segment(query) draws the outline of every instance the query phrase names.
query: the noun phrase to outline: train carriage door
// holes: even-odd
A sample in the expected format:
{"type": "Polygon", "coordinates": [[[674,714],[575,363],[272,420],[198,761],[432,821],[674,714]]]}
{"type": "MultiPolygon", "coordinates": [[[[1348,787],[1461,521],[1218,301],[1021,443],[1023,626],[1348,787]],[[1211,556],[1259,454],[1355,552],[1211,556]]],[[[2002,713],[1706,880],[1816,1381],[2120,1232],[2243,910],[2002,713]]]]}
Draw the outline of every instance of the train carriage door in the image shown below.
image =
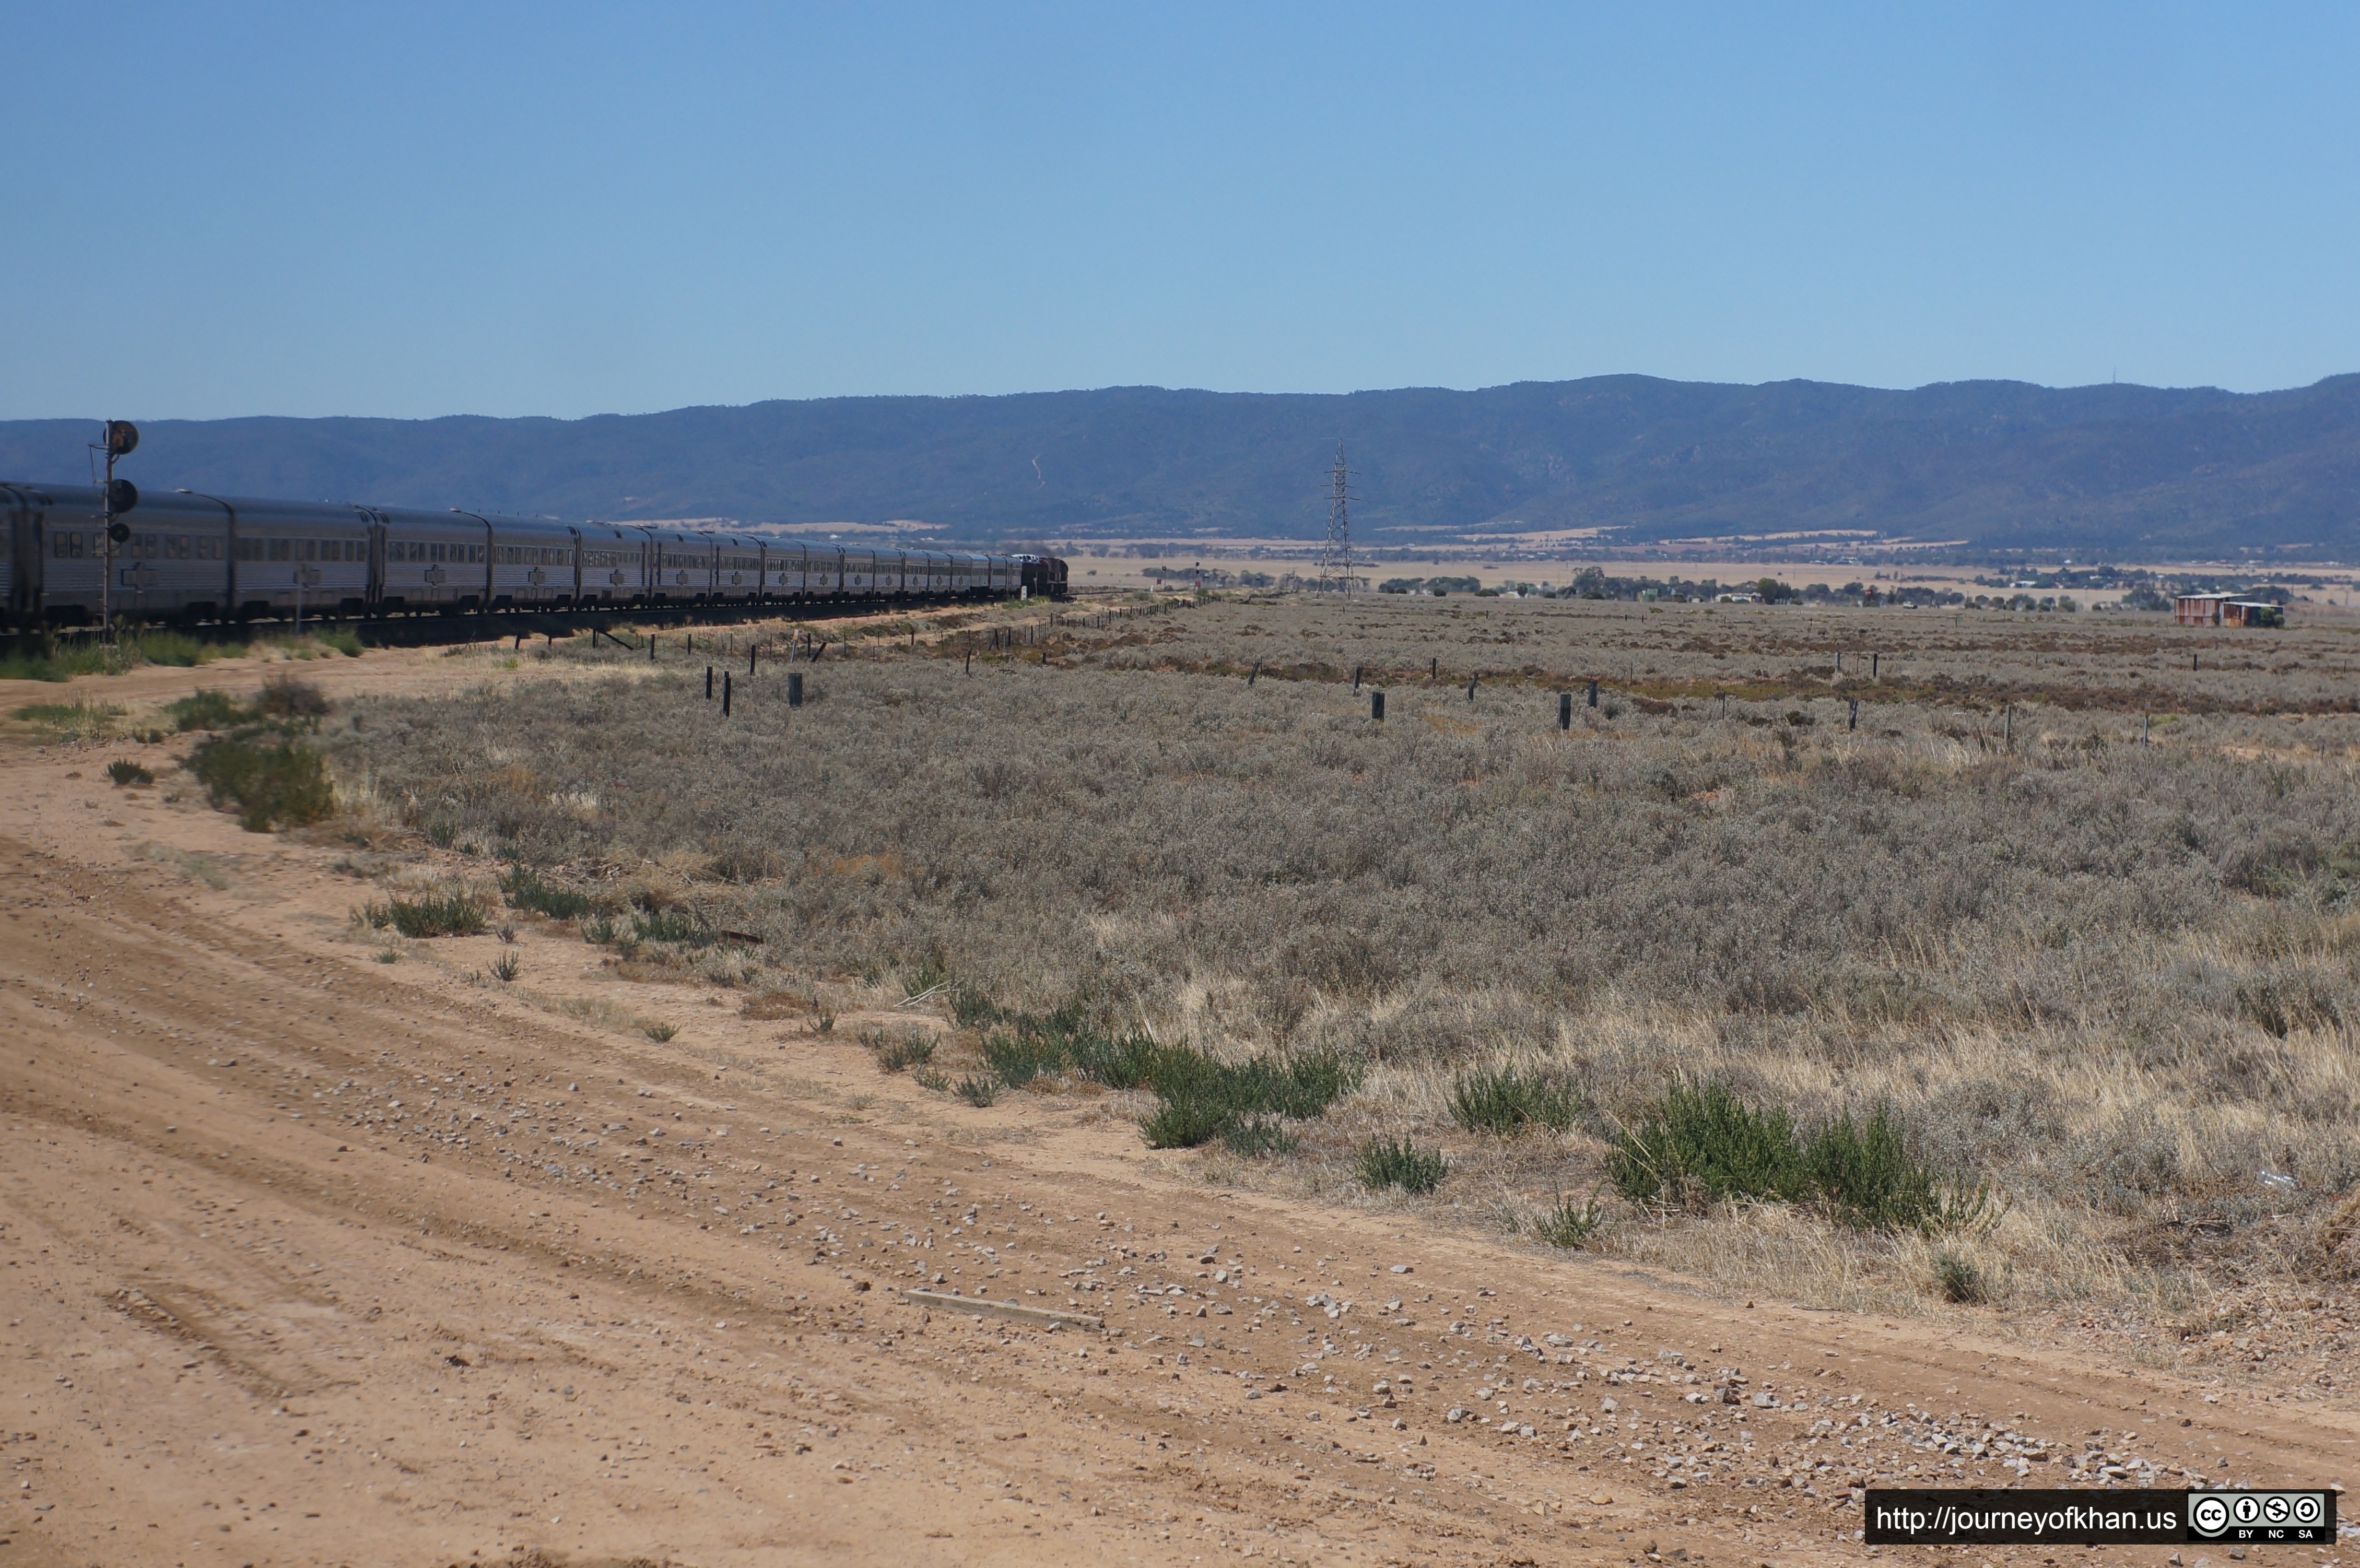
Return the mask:
{"type": "Polygon", "coordinates": [[[364,509],[368,525],[366,546],[367,569],[365,596],[368,612],[373,615],[381,613],[385,593],[388,548],[388,528],[386,518],[380,514],[364,509]]]}
{"type": "Polygon", "coordinates": [[[36,517],[27,496],[13,489],[0,488],[0,506],[5,506],[8,535],[5,567],[7,618],[12,626],[22,630],[38,616],[40,600],[40,561],[36,517]]]}

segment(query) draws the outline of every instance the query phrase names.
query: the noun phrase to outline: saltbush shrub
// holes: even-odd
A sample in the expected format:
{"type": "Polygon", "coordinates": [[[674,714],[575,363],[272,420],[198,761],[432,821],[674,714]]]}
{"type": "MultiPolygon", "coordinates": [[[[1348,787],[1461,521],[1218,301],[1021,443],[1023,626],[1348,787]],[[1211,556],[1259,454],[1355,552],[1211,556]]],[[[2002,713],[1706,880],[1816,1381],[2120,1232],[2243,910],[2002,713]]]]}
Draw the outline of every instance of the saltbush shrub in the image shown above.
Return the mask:
{"type": "Polygon", "coordinates": [[[299,825],[322,820],[333,812],[333,789],[322,756],[298,740],[215,735],[197,745],[185,766],[204,786],[216,808],[235,803],[242,825],[249,831],[265,832],[275,826],[299,825]]]}

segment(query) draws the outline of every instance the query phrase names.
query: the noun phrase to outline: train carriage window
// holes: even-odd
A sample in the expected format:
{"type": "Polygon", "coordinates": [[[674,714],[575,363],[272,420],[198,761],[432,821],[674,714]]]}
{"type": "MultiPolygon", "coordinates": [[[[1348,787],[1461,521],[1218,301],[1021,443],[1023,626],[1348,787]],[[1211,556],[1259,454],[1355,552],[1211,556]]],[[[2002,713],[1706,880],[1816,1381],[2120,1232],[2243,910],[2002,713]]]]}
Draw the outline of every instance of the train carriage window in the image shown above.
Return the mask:
{"type": "Polygon", "coordinates": [[[275,562],[291,561],[293,541],[287,539],[272,539],[267,541],[268,560],[275,562]]]}

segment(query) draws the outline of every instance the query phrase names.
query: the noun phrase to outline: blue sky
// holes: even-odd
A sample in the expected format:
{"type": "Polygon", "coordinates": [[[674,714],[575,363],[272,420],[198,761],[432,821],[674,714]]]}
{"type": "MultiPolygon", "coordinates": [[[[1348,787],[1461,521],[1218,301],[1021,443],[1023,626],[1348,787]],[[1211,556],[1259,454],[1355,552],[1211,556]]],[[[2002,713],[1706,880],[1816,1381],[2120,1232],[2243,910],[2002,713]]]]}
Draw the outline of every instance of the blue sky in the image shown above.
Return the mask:
{"type": "Polygon", "coordinates": [[[0,204],[12,217],[0,254],[0,416],[583,414],[842,394],[984,393],[1142,383],[1260,391],[1480,385],[1623,372],[1729,382],[1804,377],[1896,387],[1976,376],[2274,388],[2360,367],[2354,262],[2360,240],[2360,9],[2299,5],[32,5],[0,6],[0,204]]]}

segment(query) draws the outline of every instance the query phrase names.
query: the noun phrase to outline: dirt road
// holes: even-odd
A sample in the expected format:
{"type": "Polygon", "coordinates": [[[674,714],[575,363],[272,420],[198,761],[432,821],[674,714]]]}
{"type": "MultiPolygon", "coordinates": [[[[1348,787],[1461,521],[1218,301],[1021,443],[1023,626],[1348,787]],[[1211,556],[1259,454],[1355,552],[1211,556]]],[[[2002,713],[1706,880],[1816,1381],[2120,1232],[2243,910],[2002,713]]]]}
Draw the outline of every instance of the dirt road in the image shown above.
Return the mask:
{"type": "MultiPolygon", "coordinates": [[[[197,800],[109,786],[103,751],[18,744],[0,760],[0,1563],[402,1564],[490,1562],[533,1551],[573,1563],[1787,1563],[1864,1558],[1852,1488],[1875,1477],[2033,1484],[2342,1481],[2360,1443],[2350,1414],[2197,1387],[1962,1314],[1896,1322],[1718,1300],[1595,1262],[1488,1242],[1395,1210],[1306,1204],[1207,1187],[1149,1151],[1109,1101],[1017,1094],[978,1112],[885,1074],[847,1035],[739,1016],[735,996],[619,980],[554,926],[524,929],[513,985],[486,977],[501,948],[491,936],[421,944],[392,964],[346,919],[370,889],[337,868],[339,847],[248,835],[197,800]],[[1097,1320],[1053,1324],[911,1301],[912,1286],[1097,1320]],[[593,1021],[627,1015],[676,1022],[665,1042],[593,1021]]],[[[1974,1552],[1975,1563],[2054,1559],[2030,1550],[1974,1552]]],[[[2156,1550],[2075,1555],[2159,1562],[2156,1550]]]]}

